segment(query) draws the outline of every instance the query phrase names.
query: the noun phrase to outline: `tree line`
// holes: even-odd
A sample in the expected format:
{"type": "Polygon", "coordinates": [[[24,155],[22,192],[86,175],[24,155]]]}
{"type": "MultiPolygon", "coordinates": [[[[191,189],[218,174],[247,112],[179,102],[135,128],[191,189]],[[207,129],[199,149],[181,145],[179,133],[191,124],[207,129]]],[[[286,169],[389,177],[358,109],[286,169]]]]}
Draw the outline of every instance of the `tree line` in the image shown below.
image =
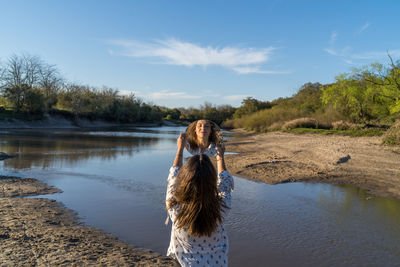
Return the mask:
{"type": "Polygon", "coordinates": [[[26,54],[22,55],[14,55],[0,65],[0,110],[11,110],[16,113],[34,114],[40,117],[45,113],[62,115],[66,117],[75,118],[82,117],[90,119],[97,119],[123,123],[142,122],[160,122],[164,119],[182,122],[190,122],[204,118],[214,121],[219,124],[232,117],[237,109],[229,105],[216,106],[208,102],[198,108],[170,108],[153,105],[144,102],[133,94],[129,95],[121,95],[117,89],[106,87],[101,88],[69,82],[63,78],[55,65],[48,64],[36,56],[26,54]]]}
{"type": "Polygon", "coordinates": [[[0,81],[1,99],[0,103],[4,110],[7,108],[19,113],[24,113],[40,115],[47,113],[61,114],[75,118],[79,117],[83,117],[91,119],[101,119],[112,121],[125,123],[136,122],[152,122],[161,121],[162,117],[162,111],[159,107],[145,103],[132,94],[128,96],[120,95],[118,91],[114,89],[105,87],[99,89],[91,86],[68,82],[60,74],[56,66],[48,64],[36,56],[26,55],[13,55],[5,62],[0,65],[0,81]]]}
{"type": "Polygon", "coordinates": [[[263,102],[253,99],[242,102],[242,106],[237,109],[232,119],[225,121],[223,125],[229,128],[244,128],[251,130],[264,132],[282,129],[289,126],[294,127],[331,128],[340,127],[364,127],[370,125],[381,127],[387,127],[393,124],[395,120],[400,118],[400,61],[395,62],[389,54],[389,64],[374,63],[360,68],[354,68],[351,72],[338,75],[333,83],[324,85],[319,83],[305,83],[292,97],[281,98],[268,102],[263,102]],[[243,114],[239,114],[241,110],[247,111],[243,114]],[[251,108],[244,108],[249,104],[251,108]],[[264,103],[261,106],[258,102],[264,103]]]}
{"type": "Polygon", "coordinates": [[[107,87],[97,88],[91,86],[68,82],[61,75],[56,67],[46,63],[37,56],[25,55],[14,55],[0,65],[0,109],[9,109],[19,112],[42,115],[45,113],[60,114],[74,118],[81,117],[125,123],[140,122],[159,122],[165,119],[180,122],[189,122],[199,119],[208,119],[229,128],[244,128],[257,131],[266,131],[278,129],[288,121],[300,118],[311,118],[318,123],[314,127],[332,127],[334,121],[345,121],[350,123],[367,124],[391,124],[400,116],[400,61],[395,62],[389,54],[389,64],[374,63],[337,76],[334,83],[324,85],[319,83],[305,83],[293,96],[267,101],[260,100],[250,97],[243,99],[241,106],[237,108],[227,105],[218,106],[206,102],[198,108],[168,108],[145,103],[134,95],[122,95],[115,89],[107,87]]]}

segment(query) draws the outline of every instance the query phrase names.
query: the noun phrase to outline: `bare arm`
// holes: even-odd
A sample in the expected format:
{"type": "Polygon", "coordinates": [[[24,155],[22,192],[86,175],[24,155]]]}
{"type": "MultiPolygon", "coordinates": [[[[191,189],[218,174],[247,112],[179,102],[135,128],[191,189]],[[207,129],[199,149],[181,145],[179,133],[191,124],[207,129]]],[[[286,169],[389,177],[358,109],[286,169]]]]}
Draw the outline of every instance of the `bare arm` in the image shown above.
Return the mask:
{"type": "Polygon", "coordinates": [[[226,167],[224,159],[224,156],[225,148],[223,144],[218,144],[217,147],[217,158],[216,156],[217,162],[217,169],[218,173],[220,173],[224,171],[226,171],[226,167]]]}
{"type": "Polygon", "coordinates": [[[225,217],[227,213],[231,206],[231,192],[233,191],[234,187],[234,181],[232,177],[228,172],[225,165],[224,156],[225,148],[223,144],[218,144],[217,147],[217,159],[218,179],[217,183],[219,195],[224,205],[223,214],[225,217]]]}
{"type": "Polygon", "coordinates": [[[177,140],[177,150],[173,165],[173,166],[182,167],[183,163],[183,155],[184,145],[186,138],[185,134],[181,133],[177,140]]]}

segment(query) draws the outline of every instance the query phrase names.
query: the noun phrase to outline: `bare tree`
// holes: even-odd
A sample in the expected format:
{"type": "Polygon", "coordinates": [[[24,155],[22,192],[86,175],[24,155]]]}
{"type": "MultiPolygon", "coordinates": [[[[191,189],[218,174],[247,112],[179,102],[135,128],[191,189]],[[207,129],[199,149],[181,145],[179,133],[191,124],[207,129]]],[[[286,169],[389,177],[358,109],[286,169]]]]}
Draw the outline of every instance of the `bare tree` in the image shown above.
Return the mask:
{"type": "Polygon", "coordinates": [[[11,56],[1,69],[0,76],[0,86],[3,96],[14,106],[17,111],[21,110],[25,103],[27,98],[27,94],[34,89],[35,94],[43,94],[43,100],[45,104],[45,108],[48,109],[57,102],[57,93],[60,87],[62,80],[55,66],[46,64],[37,56],[25,54],[20,56],[16,55],[11,56]]]}
{"type": "Polygon", "coordinates": [[[27,84],[30,87],[36,86],[39,84],[40,80],[40,74],[42,67],[43,69],[44,64],[40,58],[36,56],[27,55],[23,55],[22,57],[23,71],[23,83],[27,84]]]}
{"type": "Polygon", "coordinates": [[[2,87],[9,87],[20,86],[24,84],[30,87],[37,85],[40,80],[40,71],[43,65],[43,63],[38,56],[24,55],[20,56],[14,55],[9,58],[3,69],[3,72],[1,77],[2,87]]]}
{"type": "Polygon", "coordinates": [[[54,65],[51,65],[43,64],[39,71],[39,86],[42,90],[43,92],[46,109],[50,108],[57,103],[57,95],[64,81],[63,80],[58,71],[54,65]]]}
{"type": "Polygon", "coordinates": [[[11,87],[15,85],[21,85],[23,80],[22,75],[23,69],[22,71],[23,66],[21,58],[16,56],[17,55],[13,55],[8,61],[5,66],[3,70],[2,81],[2,87],[11,87]]]}

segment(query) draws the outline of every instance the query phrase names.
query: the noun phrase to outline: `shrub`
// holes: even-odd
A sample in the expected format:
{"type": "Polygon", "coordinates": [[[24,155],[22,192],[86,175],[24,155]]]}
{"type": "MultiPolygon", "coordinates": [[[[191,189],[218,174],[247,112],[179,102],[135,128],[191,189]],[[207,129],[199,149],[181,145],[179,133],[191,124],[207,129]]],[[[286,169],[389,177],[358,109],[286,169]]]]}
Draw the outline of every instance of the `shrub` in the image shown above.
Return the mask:
{"type": "Polygon", "coordinates": [[[392,125],[388,131],[384,134],[383,139],[383,143],[389,145],[400,145],[400,120],[397,120],[394,125],[392,125]]]}
{"type": "Polygon", "coordinates": [[[332,123],[333,129],[338,130],[353,130],[361,128],[356,124],[348,122],[341,120],[340,121],[336,121],[332,123]]]}
{"type": "Polygon", "coordinates": [[[298,118],[304,116],[304,113],[293,107],[285,106],[281,106],[277,105],[269,109],[265,109],[243,117],[236,119],[225,121],[222,126],[226,128],[243,128],[247,130],[257,131],[262,132],[266,132],[270,126],[277,122],[282,122],[298,118]]]}
{"type": "Polygon", "coordinates": [[[310,118],[298,118],[284,123],[282,127],[281,126],[282,130],[288,130],[296,128],[314,128],[314,129],[318,128],[318,122],[316,119],[310,118]]]}
{"type": "Polygon", "coordinates": [[[267,129],[269,131],[277,131],[281,130],[282,126],[285,123],[283,122],[275,122],[271,124],[267,129]]]}

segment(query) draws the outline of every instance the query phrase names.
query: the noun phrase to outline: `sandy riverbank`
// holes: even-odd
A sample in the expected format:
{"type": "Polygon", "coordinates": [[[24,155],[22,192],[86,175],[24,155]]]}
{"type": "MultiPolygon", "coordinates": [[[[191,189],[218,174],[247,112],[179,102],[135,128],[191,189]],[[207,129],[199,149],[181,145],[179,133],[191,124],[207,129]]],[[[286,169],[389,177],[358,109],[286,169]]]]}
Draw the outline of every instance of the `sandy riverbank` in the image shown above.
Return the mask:
{"type": "Polygon", "coordinates": [[[379,196],[400,198],[400,149],[395,147],[389,147],[381,145],[381,137],[353,137],[333,135],[329,136],[313,134],[303,134],[299,135],[287,133],[276,132],[265,134],[246,133],[242,131],[235,131],[239,136],[226,143],[227,151],[241,153],[226,156],[227,165],[230,172],[237,176],[265,182],[271,184],[302,181],[323,182],[350,184],[367,189],[379,196]]]}
{"type": "Polygon", "coordinates": [[[24,179],[8,177],[0,177],[0,261],[2,266],[115,266],[175,266],[174,261],[168,257],[160,255],[149,250],[134,247],[125,243],[110,235],[99,230],[85,225],[79,222],[74,212],[66,208],[60,203],[53,200],[37,198],[21,198],[27,196],[56,193],[61,191],[33,179],[24,179]]]}

